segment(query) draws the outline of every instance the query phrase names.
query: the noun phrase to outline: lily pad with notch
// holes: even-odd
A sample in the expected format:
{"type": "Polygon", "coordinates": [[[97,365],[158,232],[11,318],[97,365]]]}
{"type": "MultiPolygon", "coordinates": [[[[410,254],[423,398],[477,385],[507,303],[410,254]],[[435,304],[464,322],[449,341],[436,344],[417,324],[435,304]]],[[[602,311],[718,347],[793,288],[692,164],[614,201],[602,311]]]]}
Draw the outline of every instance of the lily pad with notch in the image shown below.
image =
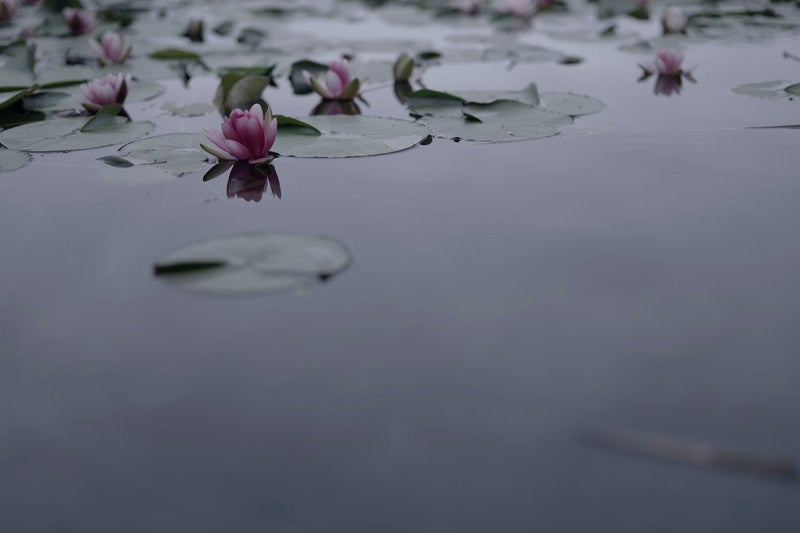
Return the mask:
{"type": "Polygon", "coordinates": [[[323,236],[279,233],[254,233],[215,239],[190,245],[170,253],[155,264],[154,275],[174,287],[194,292],[212,295],[250,295],[302,290],[321,284],[347,268],[351,262],[351,254],[343,244],[335,239],[323,236]]]}
{"type": "Polygon", "coordinates": [[[279,117],[278,135],[272,151],[283,156],[324,158],[371,156],[395,152],[410,148],[424,140],[431,132],[427,126],[411,121],[384,117],[335,115],[327,116],[304,117],[301,121],[293,118],[291,123],[279,117]]]}
{"type": "Polygon", "coordinates": [[[125,143],[145,136],[156,126],[150,121],[133,122],[117,115],[101,119],[101,124],[93,117],[88,120],[84,117],[59,118],[22,125],[0,132],[0,143],[8,148],[33,152],[47,152],[80,150],[125,143]]]}

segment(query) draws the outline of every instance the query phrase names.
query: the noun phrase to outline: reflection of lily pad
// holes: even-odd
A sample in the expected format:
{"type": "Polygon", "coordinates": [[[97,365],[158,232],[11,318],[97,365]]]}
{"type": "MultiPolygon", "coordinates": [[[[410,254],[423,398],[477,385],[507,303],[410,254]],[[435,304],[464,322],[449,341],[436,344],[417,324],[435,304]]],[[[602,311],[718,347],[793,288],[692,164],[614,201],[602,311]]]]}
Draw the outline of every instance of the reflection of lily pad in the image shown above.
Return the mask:
{"type": "Polygon", "coordinates": [[[0,148],[0,172],[9,172],[27,165],[31,160],[30,154],[13,150],[4,149],[0,148]]]}
{"type": "Polygon", "coordinates": [[[136,122],[131,122],[121,117],[116,117],[106,122],[99,128],[94,128],[89,131],[81,131],[87,123],[87,118],[76,117],[72,118],[62,118],[27,124],[0,132],[0,143],[9,148],[13,149],[37,152],[64,151],[88,149],[127,142],[144,136],[154,128],[154,124],[148,121],[136,122]]]}
{"type": "Polygon", "coordinates": [[[351,262],[350,254],[344,245],[335,239],[321,236],[272,233],[260,233],[227,237],[194,244],[170,253],[154,266],[155,275],[174,286],[195,292],[223,295],[243,295],[304,289],[321,283],[345,269],[351,262]]]}
{"type": "Polygon", "coordinates": [[[733,93],[763,98],[773,98],[792,97],[797,95],[800,91],[798,91],[798,85],[790,81],[780,80],[743,84],[738,86],[733,89],[733,93]]]}
{"type": "Polygon", "coordinates": [[[319,135],[310,135],[306,128],[279,126],[277,138],[272,151],[284,156],[309,157],[348,157],[377,155],[399,151],[412,147],[429,135],[430,131],[428,127],[411,121],[380,117],[338,115],[340,116],[327,116],[305,117],[302,120],[320,131],[319,135]]]}

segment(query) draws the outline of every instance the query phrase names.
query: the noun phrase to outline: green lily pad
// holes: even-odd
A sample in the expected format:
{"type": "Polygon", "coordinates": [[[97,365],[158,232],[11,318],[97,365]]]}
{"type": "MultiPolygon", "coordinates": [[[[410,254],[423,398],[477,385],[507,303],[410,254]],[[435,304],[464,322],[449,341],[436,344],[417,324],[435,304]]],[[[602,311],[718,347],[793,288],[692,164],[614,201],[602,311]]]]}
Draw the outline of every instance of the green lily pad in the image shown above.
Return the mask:
{"type": "Polygon", "coordinates": [[[265,89],[271,83],[272,78],[268,76],[256,75],[246,75],[239,72],[232,72],[223,75],[213,99],[214,104],[220,109],[224,109],[224,113],[228,114],[234,109],[242,109],[249,108],[254,102],[258,100],[265,89]]]}
{"type": "Polygon", "coordinates": [[[9,172],[25,166],[30,163],[31,157],[28,153],[0,148],[0,172],[9,172]]]}
{"type": "Polygon", "coordinates": [[[321,133],[315,134],[307,128],[292,126],[279,126],[277,138],[272,151],[284,156],[307,157],[349,157],[377,155],[399,151],[412,147],[430,135],[430,130],[427,126],[409,121],[382,117],[337,115],[306,117],[301,119],[321,133]]]}
{"type": "Polygon", "coordinates": [[[170,112],[171,114],[183,117],[190,117],[201,116],[213,111],[216,109],[213,105],[203,102],[199,102],[184,104],[183,105],[173,102],[169,102],[162,105],[162,109],[170,112]]]}
{"type": "Polygon", "coordinates": [[[757,97],[762,98],[778,98],[791,97],[797,94],[797,89],[797,85],[790,81],[780,80],[743,84],[736,87],[731,90],[737,94],[757,97]]]}
{"type": "Polygon", "coordinates": [[[256,233],[216,239],[191,245],[170,253],[155,264],[154,271],[155,275],[170,285],[193,292],[215,295],[247,295],[306,289],[326,281],[349,266],[351,259],[350,253],[344,245],[335,239],[321,236],[272,233],[256,233]]]}
{"type": "Polygon", "coordinates": [[[600,100],[587,96],[570,93],[550,92],[541,93],[542,106],[544,109],[571,116],[578,116],[592,114],[600,111],[605,108],[605,104],[600,100]]]}
{"type": "Polygon", "coordinates": [[[437,136],[461,140],[500,142],[542,138],[557,135],[560,131],[559,125],[572,123],[572,119],[568,116],[521,103],[509,101],[500,101],[485,105],[463,105],[461,116],[453,116],[451,107],[445,115],[424,116],[421,120],[429,125],[437,136]]]}
{"type": "Polygon", "coordinates": [[[200,142],[208,142],[203,135],[195,133],[174,133],[146,138],[126,144],[119,149],[122,158],[129,161],[138,162],[137,168],[142,167],[142,172],[150,174],[153,169],[178,176],[200,170],[208,162],[209,156],[200,149],[200,142]]]}
{"type": "Polygon", "coordinates": [[[131,122],[121,117],[114,117],[100,128],[95,128],[90,131],[82,131],[88,121],[83,117],[74,117],[70,118],[58,118],[50,120],[22,125],[0,132],[0,143],[9,148],[34,152],[68,151],[88,149],[123,143],[142,137],[151,131],[155,125],[150,121],[131,122]]]}

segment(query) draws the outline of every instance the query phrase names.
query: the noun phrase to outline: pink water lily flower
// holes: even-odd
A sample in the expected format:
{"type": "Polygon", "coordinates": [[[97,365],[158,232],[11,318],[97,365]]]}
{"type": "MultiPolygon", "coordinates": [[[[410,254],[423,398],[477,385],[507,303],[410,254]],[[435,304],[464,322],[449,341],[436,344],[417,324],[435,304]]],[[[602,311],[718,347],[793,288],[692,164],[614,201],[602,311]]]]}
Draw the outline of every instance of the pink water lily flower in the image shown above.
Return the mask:
{"type": "Polygon", "coordinates": [[[275,157],[269,153],[277,134],[277,119],[273,118],[269,108],[264,112],[257,102],[248,110],[235,109],[230,115],[224,119],[220,130],[208,129],[202,130],[209,140],[213,142],[214,146],[200,145],[204,150],[221,160],[246,160],[252,163],[266,162],[271,160],[275,157]]]}
{"type": "Polygon", "coordinates": [[[18,5],[17,0],[0,0],[0,21],[8,21],[12,19],[16,12],[18,5]]]}
{"type": "Polygon", "coordinates": [[[664,34],[685,34],[688,23],[688,16],[678,7],[670,6],[664,10],[661,19],[662,28],[664,34]]]}
{"type": "Polygon", "coordinates": [[[113,104],[121,104],[125,101],[127,94],[128,76],[121,73],[116,74],[109,74],[101,78],[95,79],[88,83],[80,86],[81,90],[88,101],[81,104],[90,112],[98,112],[102,107],[113,104]]]}
{"type": "Polygon", "coordinates": [[[109,31],[104,33],[100,41],[92,39],[89,43],[98,55],[98,60],[102,65],[119,64],[124,63],[131,51],[131,46],[127,46],[124,37],[118,33],[109,31]]]}
{"type": "Polygon", "coordinates": [[[533,0],[495,0],[494,5],[494,9],[498,14],[510,15],[518,18],[529,19],[534,15],[535,9],[535,4],[533,0]]]}
{"type": "Polygon", "coordinates": [[[95,25],[95,19],[91,12],[81,9],[68,7],[63,9],[62,13],[63,19],[69,29],[71,34],[76,36],[88,33],[95,25]]]}
{"type": "Polygon", "coordinates": [[[329,66],[329,68],[324,77],[313,78],[308,72],[303,72],[306,78],[313,88],[323,99],[338,100],[351,100],[358,95],[360,88],[360,80],[350,78],[348,62],[345,60],[335,60],[329,66]]]}
{"type": "Polygon", "coordinates": [[[682,53],[669,49],[666,49],[657,51],[654,64],[640,64],[646,75],[657,74],[664,76],[679,76],[683,73],[682,62],[684,57],[682,53]]]}

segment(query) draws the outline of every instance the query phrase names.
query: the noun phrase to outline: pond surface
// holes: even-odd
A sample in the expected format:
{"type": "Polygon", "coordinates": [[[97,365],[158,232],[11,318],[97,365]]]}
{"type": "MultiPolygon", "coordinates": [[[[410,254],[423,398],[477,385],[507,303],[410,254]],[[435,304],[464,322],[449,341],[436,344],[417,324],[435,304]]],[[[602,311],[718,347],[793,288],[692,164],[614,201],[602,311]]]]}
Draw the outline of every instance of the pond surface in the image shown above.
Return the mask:
{"type": "MultiPolygon", "coordinates": [[[[115,147],[68,153],[35,154],[32,164],[0,176],[0,325],[0,530],[10,532],[462,532],[794,532],[799,528],[798,483],[736,469],[700,468],[586,445],[586,431],[633,431],[686,443],[702,442],[767,460],[800,461],[798,330],[800,315],[800,191],[797,129],[748,129],[798,123],[798,102],[787,97],[766,99],[732,93],[740,84],[776,80],[800,81],[800,65],[782,52],[800,53],[800,38],[788,31],[751,42],[699,38],[684,48],[697,83],[684,82],[680,94],[655,95],[652,78],[638,83],[639,64],[652,56],[618,49],[635,38],[610,42],[556,38],[544,30],[574,24],[576,17],[549,15],[512,38],[584,58],[577,66],[550,62],[443,62],[423,73],[428,88],[518,90],[535,81],[540,90],[586,94],[603,101],[607,108],[563,127],[559,137],[507,143],[474,143],[437,138],[429,145],[377,157],[338,159],[277,158],[280,196],[239,193],[222,177],[203,182],[204,171],[139,181],[94,159],[117,153],[115,147]],[[208,239],[253,232],[329,235],[344,243],[352,256],[351,266],[319,286],[279,294],[213,297],[179,289],[153,276],[153,265],[175,249],[208,239]]],[[[287,33],[406,36],[444,47],[450,34],[510,37],[487,23],[397,25],[361,7],[349,20],[289,19],[287,33]]],[[[163,103],[211,102],[219,78],[198,72],[186,88],[176,79],[164,79],[165,95],[125,107],[133,118],[155,120],[155,133],[196,132],[221,122],[216,112],[189,118],[169,116],[163,103]]],[[[362,114],[408,118],[389,83],[365,86],[362,114]]],[[[295,96],[285,78],[263,96],[284,115],[305,116],[318,102],[317,96],[295,96]]],[[[659,24],[620,18],[620,27],[657,37],[659,24]]]]}

